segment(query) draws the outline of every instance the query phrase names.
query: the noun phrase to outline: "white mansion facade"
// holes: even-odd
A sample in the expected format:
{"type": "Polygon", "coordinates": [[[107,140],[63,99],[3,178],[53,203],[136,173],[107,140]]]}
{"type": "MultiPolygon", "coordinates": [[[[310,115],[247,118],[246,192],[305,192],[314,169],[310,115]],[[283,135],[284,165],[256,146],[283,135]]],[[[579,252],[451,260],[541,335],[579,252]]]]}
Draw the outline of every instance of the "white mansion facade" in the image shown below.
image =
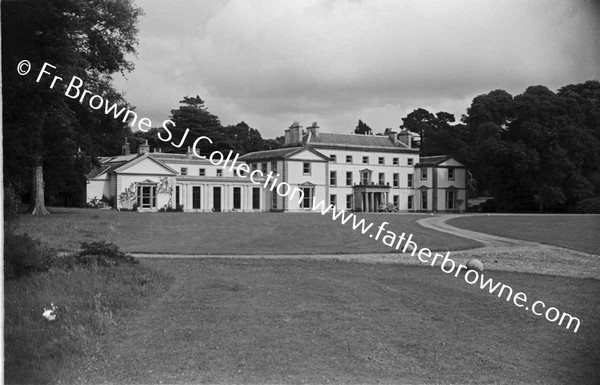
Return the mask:
{"type": "Polygon", "coordinates": [[[196,157],[189,149],[187,154],[151,152],[147,144],[140,145],[137,154],[129,154],[129,144],[123,145],[123,155],[99,159],[102,167],[87,175],[87,201],[104,197],[113,199],[118,209],[137,209],[141,211],[156,211],[162,208],[179,207],[188,212],[229,211],[257,212],[266,211],[278,211],[293,212],[310,211],[314,204],[323,201],[347,210],[367,212],[396,209],[401,212],[440,211],[462,211],[467,207],[465,166],[448,156],[419,157],[418,149],[410,147],[410,135],[394,133],[385,136],[348,134],[321,133],[316,123],[304,130],[298,123],[293,123],[285,132],[284,148],[250,153],[240,157],[238,163],[247,163],[249,171],[260,170],[260,175],[271,173],[291,187],[302,191],[301,199],[290,199],[258,183],[265,180],[264,176],[252,178],[238,175],[232,167],[215,165],[208,160],[196,157]]]}

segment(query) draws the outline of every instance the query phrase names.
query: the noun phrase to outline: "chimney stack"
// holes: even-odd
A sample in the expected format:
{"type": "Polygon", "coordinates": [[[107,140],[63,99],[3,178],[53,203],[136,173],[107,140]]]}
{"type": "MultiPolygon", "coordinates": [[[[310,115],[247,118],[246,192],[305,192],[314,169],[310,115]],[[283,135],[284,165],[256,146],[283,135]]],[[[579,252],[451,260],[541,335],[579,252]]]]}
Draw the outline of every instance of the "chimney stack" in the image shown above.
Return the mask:
{"type": "Polygon", "coordinates": [[[311,126],[306,129],[311,133],[312,137],[317,138],[319,137],[319,127],[317,124],[317,122],[313,122],[311,126]]]}
{"type": "Polygon", "coordinates": [[[407,147],[412,148],[412,137],[409,131],[402,131],[399,135],[398,137],[400,142],[407,146],[407,147]]]}
{"type": "Polygon", "coordinates": [[[148,140],[145,140],[143,144],[139,145],[138,150],[138,154],[141,155],[148,153],[149,153],[149,149],[148,140]]]}
{"type": "Polygon", "coordinates": [[[303,134],[302,128],[299,123],[300,122],[293,122],[289,129],[285,130],[285,141],[284,145],[295,145],[300,143],[302,139],[302,132],[303,134]]]}

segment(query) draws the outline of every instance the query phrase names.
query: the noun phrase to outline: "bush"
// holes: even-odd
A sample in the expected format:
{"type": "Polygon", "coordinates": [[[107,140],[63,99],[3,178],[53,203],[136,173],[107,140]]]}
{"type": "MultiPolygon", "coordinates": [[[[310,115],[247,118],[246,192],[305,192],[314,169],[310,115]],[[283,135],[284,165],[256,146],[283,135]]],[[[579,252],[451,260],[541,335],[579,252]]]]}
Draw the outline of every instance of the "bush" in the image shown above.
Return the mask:
{"type": "Polygon", "coordinates": [[[29,274],[35,272],[47,271],[50,266],[54,253],[52,250],[44,246],[38,241],[27,234],[18,235],[8,231],[5,233],[4,256],[5,279],[15,279],[29,274]]]}
{"type": "Polygon", "coordinates": [[[116,245],[112,243],[107,243],[104,241],[90,243],[84,242],[81,244],[82,250],[75,254],[74,257],[76,264],[80,265],[84,265],[95,264],[93,265],[108,267],[124,265],[134,265],[140,263],[132,256],[124,252],[116,245]]]}
{"type": "Polygon", "coordinates": [[[577,205],[575,209],[576,213],[595,214],[600,214],[600,197],[593,197],[595,198],[590,198],[580,201],[577,205]]]}
{"type": "Polygon", "coordinates": [[[92,208],[102,209],[107,208],[111,208],[112,206],[112,200],[104,195],[103,195],[101,199],[99,199],[95,197],[91,199],[87,203],[87,207],[92,208]]]}

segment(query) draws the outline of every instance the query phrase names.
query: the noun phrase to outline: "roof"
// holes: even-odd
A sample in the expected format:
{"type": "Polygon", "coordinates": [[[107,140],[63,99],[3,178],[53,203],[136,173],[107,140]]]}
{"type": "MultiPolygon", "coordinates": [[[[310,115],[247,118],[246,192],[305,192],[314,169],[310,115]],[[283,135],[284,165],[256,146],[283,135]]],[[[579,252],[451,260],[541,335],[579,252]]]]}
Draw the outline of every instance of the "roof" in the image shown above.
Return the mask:
{"type": "Polygon", "coordinates": [[[150,156],[150,153],[146,153],[131,160],[122,164],[118,167],[114,168],[113,170],[109,170],[109,172],[114,171],[115,173],[119,172],[119,173],[136,164],[146,159],[150,159],[151,161],[156,163],[165,169],[169,172],[175,174],[179,173],[173,169],[160,161],[150,156]]]}
{"type": "Polygon", "coordinates": [[[398,149],[418,151],[417,149],[413,149],[400,141],[393,141],[388,135],[371,135],[349,134],[325,133],[320,133],[316,137],[309,132],[303,135],[303,143],[310,146],[319,147],[350,147],[358,149],[381,149],[394,150],[398,149]]]}
{"type": "MultiPolygon", "coordinates": [[[[439,155],[437,156],[420,157],[419,161],[420,162],[414,166],[417,167],[428,167],[440,165],[440,164],[445,162],[451,159],[454,159],[457,163],[462,164],[450,156],[446,155],[439,155]]],[[[463,167],[465,166],[460,166],[463,167]]]]}
{"type": "Polygon", "coordinates": [[[299,146],[294,147],[289,147],[277,149],[254,152],[244,155],[239,158],[242,161],[248,162],[257,161],[264,161],[280,159],[286,158],[302,151],[305,150],[309,151],[321,157],[326,160],[328,160],[328,158],[319,152],[307,147],[299,146]]]}

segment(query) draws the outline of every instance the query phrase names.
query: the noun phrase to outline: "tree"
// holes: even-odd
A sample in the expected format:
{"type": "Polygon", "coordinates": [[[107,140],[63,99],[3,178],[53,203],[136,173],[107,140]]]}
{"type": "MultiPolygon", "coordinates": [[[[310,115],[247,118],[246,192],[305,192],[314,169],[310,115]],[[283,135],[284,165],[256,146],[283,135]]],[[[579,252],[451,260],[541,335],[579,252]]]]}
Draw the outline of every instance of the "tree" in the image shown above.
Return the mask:
{"type": "Polygon", "coordinates": [[[137,37],[137,19],[143,12],[129,0],[96,0],[92,2],[73,0],[39,0],[41,1],[2,2],[2,61],[4,101],[5,150],[5,172],[22,188],[28,184],[22,175],[23,167],[30,171],[34,199],[32,214],[48,215],[44,201],[44,177],[44,168],[52,156],[58,157],[50,152],[61,141],[67,145],[63,147],[65,159],[76,159],[78,149],[73,140],[83,139],[86,135],[78,123],[83,106],[65,97],[61,85],[50,89],[50,75],[37,83],[35,72],[46,62],[56,67],[57,74],[68,81],[73,76],[79,76],[84,82],[87,88],[109,93],[110,73],[130,71],[134,65],[125,57],[136,52],[137,37]],[[29,75],[21,76],[16,72],[17,65],[24,59],[29,60],[34,68],[29,75]]]}
{"type": "Polygon", "coordinates": [[[354,132],[355,134],[364,135],[372,135],[372,129],[365,123],[361,120],[359,118],[358,124],[355,129],[354,132]]]}
{"type": "Polygon", "coordinates": [[[403,123],[400,127],[407,130],[418,134],[419,138],[418,145],[421,150],[425,149],[427,131],[433,127],[435,116],[428,111],[422,108],[419,108],[408,114],[405,118],[402,118],[403,123]]]}

